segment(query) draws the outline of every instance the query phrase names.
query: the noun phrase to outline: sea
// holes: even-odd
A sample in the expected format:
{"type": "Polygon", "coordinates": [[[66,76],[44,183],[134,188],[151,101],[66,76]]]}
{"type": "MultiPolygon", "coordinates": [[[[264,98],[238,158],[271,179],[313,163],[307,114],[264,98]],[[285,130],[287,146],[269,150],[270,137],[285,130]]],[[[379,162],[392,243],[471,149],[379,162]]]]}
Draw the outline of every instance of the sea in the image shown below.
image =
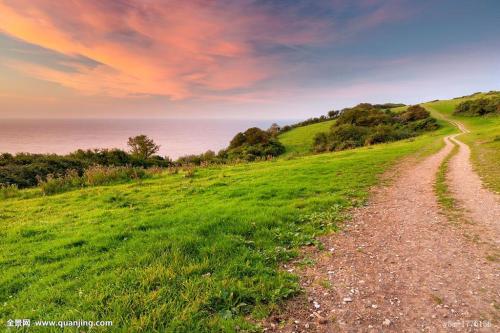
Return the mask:
{"type": "Polygon", "coordinates": [[[110,148],[127,149],[127,141],[129,137],[144,134],[153,139],[160,147],[158,154],[162,156],[168,156],[174,159],[187,154],[197,154],[210,150],[217,151],[227,146],[236,133],[251,127],[259,127],[266,130],[273,122],[283,125],[293,123],[293,120],[282,120],[202,119],[6,119],[0,119],[0,153],[6,152],[13,153],[25,152],[32,153],[47,153],[66,154],[79,149],[110,148]]]}

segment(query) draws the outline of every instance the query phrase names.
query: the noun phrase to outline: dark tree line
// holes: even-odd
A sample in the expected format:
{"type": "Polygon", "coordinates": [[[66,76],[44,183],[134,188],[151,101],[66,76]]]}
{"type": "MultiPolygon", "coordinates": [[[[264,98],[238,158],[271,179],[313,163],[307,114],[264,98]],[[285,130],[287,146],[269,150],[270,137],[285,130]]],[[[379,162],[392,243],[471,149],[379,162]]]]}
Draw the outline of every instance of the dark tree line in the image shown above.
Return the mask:
{"type": "Polygon", "coordinates": [[[78,173],[81,176],[87,168],[94,165],[105,166],[124,166],[148,168],[153,166],[158,167],[167,167],[172,163],[168,158],[155,155],[159,148],[152,140],[143,135],[130,138],[128,144],[131,149],[130,152],[119,149],[100,149],[84,150],[80,149],[72,153],[66,155],[46,154],[37,154],[21,153],[14,155],[7,153],[0,154],[0,185],[7,185],[14,184],[21,188],[36,186],[41,181],[45,180],[49,175],[52,177],[61,177],[65,175],[70,171],[78,173]]]}
{"type": "Polygon", "coordinates": [[[75,176],[83,176],[85,171],[94,166],[142,168],[210,164],[215,163],[222,164],[237,160],[248,161],[277,156],[284,152],[285,148],[278,140],[279,126],[274,123],[269,130],[262,130],[255,127],[239,133],[232,139],[228,147],[216,153],[210,150],[198,155],[188,155],[178,158],[175,162],[166,157],[156,155],[160,147],[153,140],[144,135],[129,138],[127,145],[131,148],[128,152],[120,149],[102,149],[84,150],[80,149],[67,155],[21,153],[14,155],[8,153],[0,154],[0,186],[15,185],[20,188],[32,187],[49,179],[66,177],[70,173],[75,176]]]}

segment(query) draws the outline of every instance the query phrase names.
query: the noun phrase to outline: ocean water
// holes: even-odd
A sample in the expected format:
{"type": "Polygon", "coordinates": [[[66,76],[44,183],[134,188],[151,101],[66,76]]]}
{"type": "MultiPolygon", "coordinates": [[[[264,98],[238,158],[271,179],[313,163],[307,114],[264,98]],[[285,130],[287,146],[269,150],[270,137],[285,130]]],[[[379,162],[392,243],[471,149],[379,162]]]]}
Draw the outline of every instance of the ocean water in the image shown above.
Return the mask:
{"type": "MultiPolygon", "coordinates": [[[[128,138],[135,135],[144,134],[148,136],[161,146],[159,155],[174,158],[188,154],[198,154],[210,149],[216,152],[228,145],[232,137],[238,132],[254,126],[266,129],[272,124],[273,120],[235,120],[147,119],[13,119],[0,120],[0,152],[18,153],[18,152],[66,154],[80,148],[84,149],[99,148],[116,148],[127,149],[126,143],[128,138]]],[[[283,125],[292,122],[284,120],[276,120],[278,124],[283,125]]]]}

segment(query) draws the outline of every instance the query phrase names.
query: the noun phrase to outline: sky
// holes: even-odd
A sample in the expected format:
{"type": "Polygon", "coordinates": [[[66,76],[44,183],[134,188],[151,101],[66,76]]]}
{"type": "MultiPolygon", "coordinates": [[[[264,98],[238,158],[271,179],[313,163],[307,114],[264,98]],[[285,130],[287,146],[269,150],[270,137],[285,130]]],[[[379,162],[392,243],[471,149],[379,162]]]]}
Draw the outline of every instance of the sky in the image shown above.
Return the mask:
{"type": "Polygon", "coordinates": [[[80,0],[64,1],[42,0],[0,0],[0,118],[200,118],[297,119],[318,115],[362,102],[402,102],[408,104],[437,99],[455,97],[479,91],[500,90],[500,1],[496,0],[324,0],[273,1],[267,0],[198,0],[182,1],[150,0],[80,0]]]}

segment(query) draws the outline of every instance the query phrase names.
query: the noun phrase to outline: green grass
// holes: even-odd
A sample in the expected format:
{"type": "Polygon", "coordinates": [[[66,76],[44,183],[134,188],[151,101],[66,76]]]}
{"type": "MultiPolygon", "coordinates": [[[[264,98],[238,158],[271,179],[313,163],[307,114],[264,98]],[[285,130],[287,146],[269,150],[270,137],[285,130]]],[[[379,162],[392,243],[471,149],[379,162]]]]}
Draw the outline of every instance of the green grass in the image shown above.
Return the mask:
{"type": "Polygon", "coordinates": [[[279,140],[285,145],[286,149],[285,155],[302,155],[311,152],[314,136],[318,133],[323,132],[327,132],[336,120],[330,120],[328,121],[322,122],[306,126],[298,127],[284,133],[279,136],[279,140]]]}
{"type": "MultiPolygon", "coordinates": [[[[263,162],[198,169],[193,177],[187,179],[182,173],[157,175],[142,181],[109,186],[92,187],[51,196],[15,198],[0,201],[0,326],[8,319],[28,318],[32,320],[113,320],[115,331],[152,332],[226,332],[259,330],[253,323],[266,316],[284,300],[300,291],[297,277],[279,268],[281,263],[295,256],[299,246],[316,243],[314,236],[337,228],[344,218],[346,209],[365,201],[369,187],[376,183],[379,175],[401,158],[410,154],[434,152],[442,146],[442,136],[450,132],[450,126],[410,140],[340,152],[263,162]]],[[[307,139],[312,129],[303,129],[297,133],[307,139]]],[[[293,139],[291,148],[304,151],[293,139]]]]}
{"type": "MultiPolygon", "coordinates": [[[[472,133],[461,134],[458,138],[471,147],[471,158],[475,169],[488,187],[497,192],[500,192],[500,116],[494,116],[473,117],[463,116],[457,116],[453,115],[453,111],[458,104],[468,98],[458,99],[440,101],[424,104],[436,117],[444,117],[462,122],[472,133]]],[[[477,98],[483,96],[483,94],[478,94],[472,98],[477,98]]]]}
{"type": "Polygon", "coordinates": [[[449,162],[458,151],[458,145],[453,143],[454,146],[450,154],[444,159],[439,168],[437,173],[435,182],[434,187],[438,201],[450,219],[455,222],[461,217],[461,213],[458,209],[456,202],[450,191],[447,181],[447,175],[449,166],[449,162]]]}

